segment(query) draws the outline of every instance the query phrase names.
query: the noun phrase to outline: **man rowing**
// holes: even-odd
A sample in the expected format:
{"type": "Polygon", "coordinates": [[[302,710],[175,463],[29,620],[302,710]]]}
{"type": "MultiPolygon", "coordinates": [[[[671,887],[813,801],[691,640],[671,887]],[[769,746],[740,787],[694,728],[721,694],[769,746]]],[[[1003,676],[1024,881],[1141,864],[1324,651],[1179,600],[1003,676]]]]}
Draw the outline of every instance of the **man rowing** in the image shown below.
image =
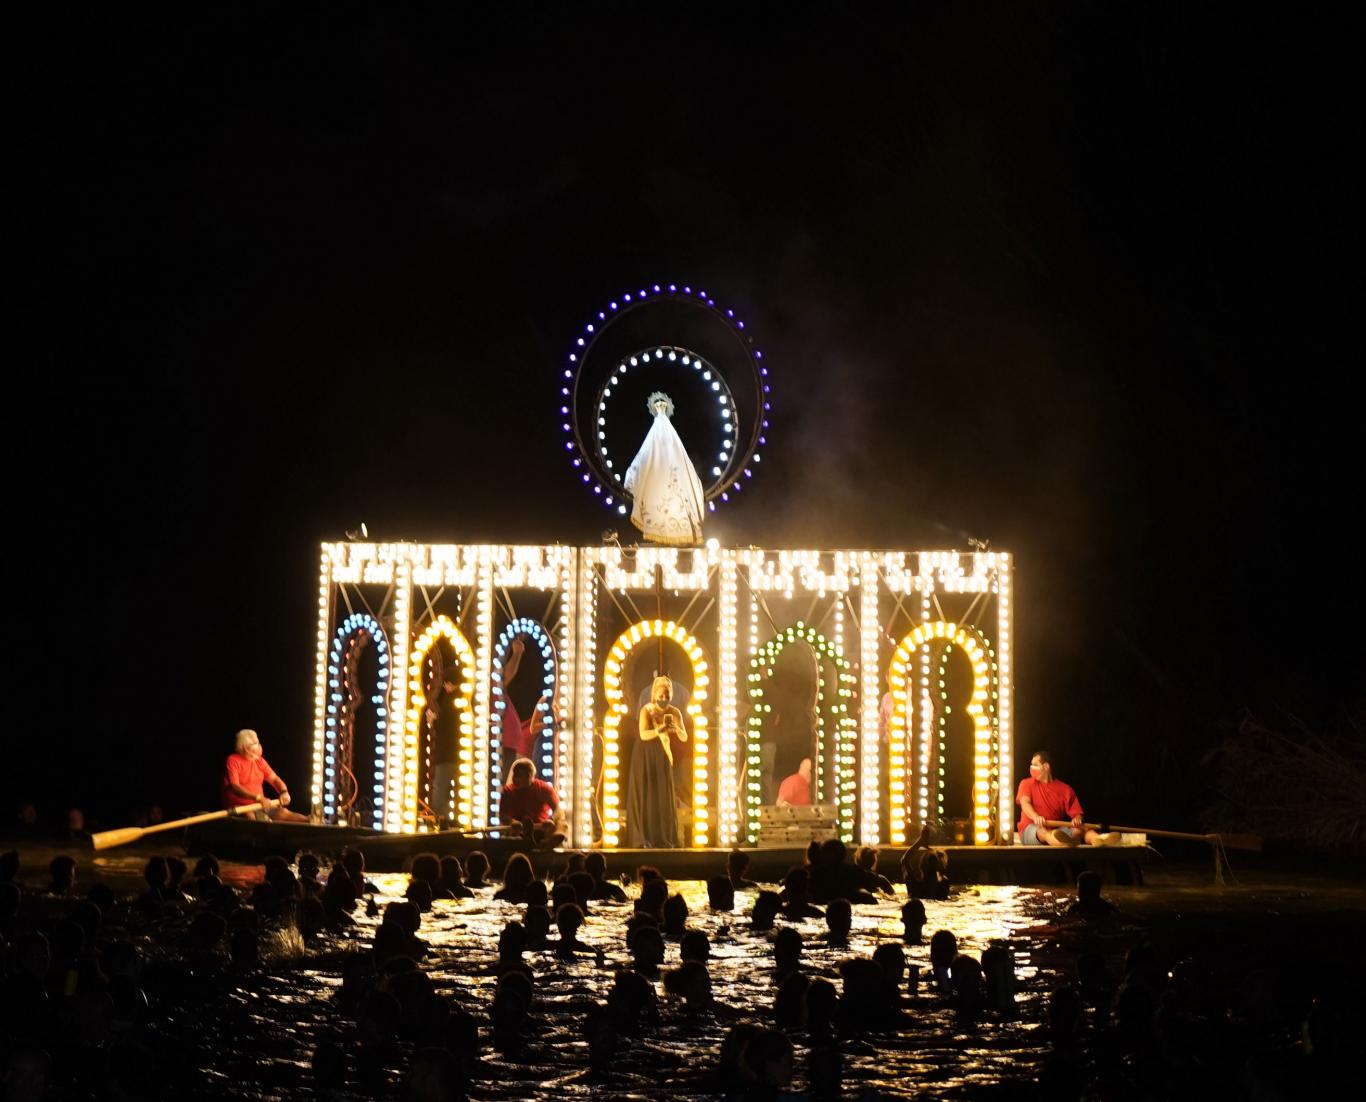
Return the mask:
{"type": "Polygon", "coordinates": [[[1083,840],[1090,845],[1104,844],[1096,830],[1085,829],[1083,811],[1075,792],[1069,785],[1053,778],[1050,752],[1041,749],[1032,756],[1029,777],[1022,780],[1018,788],[1016,801],[1021,807],[1019,830],[1022,844],[1029,845],[1076,846],[1083,840]],[[1056,821],[1070,820],[1070,826],[1051,828],[1046,825],[1049,820],[1056,821]]]}
{"type": "Polygon", "coordinates": [[[255,818],[286,822],[308,822],[308,817],[286,809],[291,799],[287,786],[265,760],[258,735],[254,730],[244,729],[237,732],[235,752],[227,756],[223,781],[223,803],[226,808],[239,807],[265,800],[264,785],[269,784],[278,794],[279,806],[257,812],[255,818]]]}

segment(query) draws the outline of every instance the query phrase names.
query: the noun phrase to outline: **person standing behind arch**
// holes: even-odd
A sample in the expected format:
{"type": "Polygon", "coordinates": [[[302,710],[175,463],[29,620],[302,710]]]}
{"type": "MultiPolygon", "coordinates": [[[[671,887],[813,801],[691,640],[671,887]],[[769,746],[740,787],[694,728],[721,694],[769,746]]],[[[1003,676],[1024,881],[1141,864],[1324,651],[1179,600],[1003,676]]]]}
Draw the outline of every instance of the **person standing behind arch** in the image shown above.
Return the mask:
{"type": "Polygon", "coordinates": [[[667,676],[659,676],[653,681],[651,702],[641,709],[639,715],[639,742],[632,755],[626,803],[626,823],[627,845],[633,848],[674,848],[678,846],[678,833],[673,780],[674,741],[685,742],[688,736],[681,711],[671,704],[672,682],[667,676]]]}

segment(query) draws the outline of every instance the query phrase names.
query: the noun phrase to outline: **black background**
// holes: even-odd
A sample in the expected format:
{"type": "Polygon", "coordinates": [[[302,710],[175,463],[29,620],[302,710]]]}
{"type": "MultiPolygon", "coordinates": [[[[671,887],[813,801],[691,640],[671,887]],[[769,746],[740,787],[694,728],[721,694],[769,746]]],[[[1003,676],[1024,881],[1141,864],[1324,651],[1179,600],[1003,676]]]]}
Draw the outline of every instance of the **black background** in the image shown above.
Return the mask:
{"type": "Polygon", "coordinates": [[[365,519],[374,538],[592,543],[617,522],[575,483],[561,449],[555,374],[579,326],[608,299],[648,281],[697,282],[745,315],[774,372],[774,433],[759,478],[708,535],[767,546],[965,547],[971,535],[1017,555],[1018,751],[1049,744],[1091,811],[1191,822],[1210,794],[1202,753],[1247,710],[1328,728],[1361,704],[1359,321],[1356,28],[1278,5],[919,5],[900,7],[556,5],[436,19],[314,8],[75,14],[14,36],[9,238],[15,348],[9,364],[11,662],[5,800],[35,799],[50,818],[77,802],[116,826],[140,803],[209,807],[233,730],[255,726],[276,769],[307,790],[317,545],[365,519]]]}

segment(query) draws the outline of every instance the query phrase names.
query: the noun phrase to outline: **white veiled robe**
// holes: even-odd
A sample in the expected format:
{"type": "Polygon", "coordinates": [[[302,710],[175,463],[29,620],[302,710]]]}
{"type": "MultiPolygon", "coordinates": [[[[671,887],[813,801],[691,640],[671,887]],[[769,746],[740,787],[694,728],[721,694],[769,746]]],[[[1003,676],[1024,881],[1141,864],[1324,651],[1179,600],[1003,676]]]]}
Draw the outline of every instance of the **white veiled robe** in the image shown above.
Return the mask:
{"type": "Polygon", "coordinates": [[[626,472],[624,488],[635,497],[631,520],[648,541],[676,545],[695,545],[701,542],[704,493],[700,479],[679,436],[666,412],[658,411],[639,451],[626,472]]]}

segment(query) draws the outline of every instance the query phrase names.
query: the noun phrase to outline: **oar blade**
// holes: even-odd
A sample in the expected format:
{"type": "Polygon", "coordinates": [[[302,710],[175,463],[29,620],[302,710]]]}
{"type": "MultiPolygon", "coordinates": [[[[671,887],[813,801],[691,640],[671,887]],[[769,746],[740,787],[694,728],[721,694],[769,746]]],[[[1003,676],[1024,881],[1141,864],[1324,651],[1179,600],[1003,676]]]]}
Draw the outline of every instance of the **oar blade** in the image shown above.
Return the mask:
{"type": "Polygon", "coordinates": [[[145,832],[142,828],[131,827],[91,834],[92,847],[96,850],[102,850],[134,842],[143,837],[145,832]]]}

